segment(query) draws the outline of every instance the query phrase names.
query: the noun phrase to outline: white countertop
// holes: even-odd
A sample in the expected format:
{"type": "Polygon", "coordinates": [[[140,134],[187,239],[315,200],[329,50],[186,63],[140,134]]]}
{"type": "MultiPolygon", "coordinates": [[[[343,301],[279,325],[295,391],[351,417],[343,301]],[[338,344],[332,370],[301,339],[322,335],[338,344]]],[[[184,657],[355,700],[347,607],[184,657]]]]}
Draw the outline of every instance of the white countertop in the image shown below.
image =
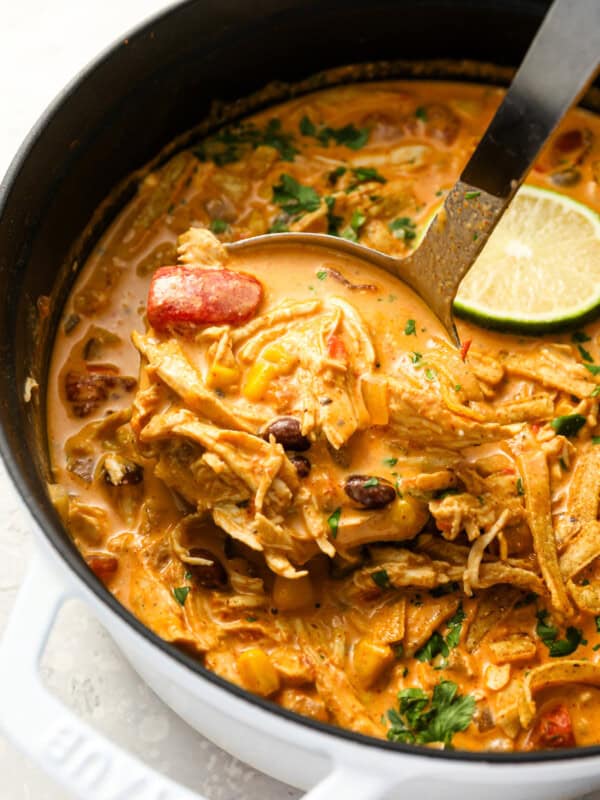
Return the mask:
{"type": "MultiPolygon", "coordinates": [[[[212,800],[272,800],[297,797],[299,793],[248,768],[193,731],[158,700],[131,669],[103,629],[81,604],[66,606],[54,630],[43,665],[44,675],[50,687],[86,720],[153,765],[212,800]]],[[[170,4],[162,0],[0,0],[0,175],[4,174],[16,149],[47,104],[86,63],[119,36],[145,17],[170,4]]],[[[3,467],[0,462],[0,636],[4,628],[32,552],[29,523],[3,467]]],[[[68,800],[69,796],[24,757],[0,733],[0,800],[68,800]]]]}
{"type": "MultiPolygon", "coordinates": [[[[81,604],[73,604],[63,609],[48,646],[42,669],[48,685],[86,720],[154,766],[212,800],[281,800],[299,797],[299,793],[248,768],[207,741],[174,715],[142,682],[125,661],[102,627],[81,604]]],[[[4,173],[17,147],[44,108],[79,69],[110,43],[142,19],[171,3],[163,0],[0,0],[0,97],[2,105],[0,128],[0,176],[4,173]]],[[[3,466],[0,462],[0,636],[4,628],[32,552],[29,524],[3,466]]],[[[68,800],[69,796],[24,757],[0,733],[0,800],[68,800]]]]}

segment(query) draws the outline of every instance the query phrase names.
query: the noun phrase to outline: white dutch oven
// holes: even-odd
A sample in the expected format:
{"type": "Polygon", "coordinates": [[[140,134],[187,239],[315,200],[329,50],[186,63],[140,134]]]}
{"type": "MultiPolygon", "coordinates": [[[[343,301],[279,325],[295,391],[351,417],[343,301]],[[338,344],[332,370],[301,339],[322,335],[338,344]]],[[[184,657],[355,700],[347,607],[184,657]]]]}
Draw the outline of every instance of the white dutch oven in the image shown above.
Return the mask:
{"type": "MultiPolygon", "coordinates": [[[[304,719],[230,685],[148,631],[117,603],[85,566],[62,529],[43,488],[48,476],[43,420],[43,389],[53,329],[72,279],[74,260],[81,257],[131,191],[131,182],[124,184],[72,250],[98,205],[122,179],[153,157],[169,140],[204,117],[211,97],[233,98],[246,95],[275,77],[294,81],[325,67],[378,58],[472,57],[517,64],[547,6],[543,0],[476,0],[382,0],[368,4],[359,0],[214,0],[191,0],[158,17],[122,41],[81,75],[37,124],[0,187],[0,375],[4,388],[0,396],[0,451],[32,517],[38,550],[0,647],[0,724],[21,748],[81,800],[198,800],[198,796],[160,775],[80,721],[43,687],[38,671],[39,659],[58,611],[67,598],[78,597],[88,605],[147,683],[181,717],[224,749],[267,774],[308,791],[311,800],[374,800],[385,797],[455,800],[555,800],[578,797],[600,787],[600,748],[540,754],[494,755],[447,752],[381,742],[304,719]],[[32,311],[40,294],[53,295],[51,317],[39,326],[32,311]],[[33,403],[23,402],[22,386],[31,373],[43,388],[33,403]],[[400,54],[398,31],[404,32],[400,54]]],[[[435,68],[443,74],[460,75],[460,69],[446,63],[435,68]]],[[[392,68],[384,66],[376,74],[392,74],[392,68]]]]}

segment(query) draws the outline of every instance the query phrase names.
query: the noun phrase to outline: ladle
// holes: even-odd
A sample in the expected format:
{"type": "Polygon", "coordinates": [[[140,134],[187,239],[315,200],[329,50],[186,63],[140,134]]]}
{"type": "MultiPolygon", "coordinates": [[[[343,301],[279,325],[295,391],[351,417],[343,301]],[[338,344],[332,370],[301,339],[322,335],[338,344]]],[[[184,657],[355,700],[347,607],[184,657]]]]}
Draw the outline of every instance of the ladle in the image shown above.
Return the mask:
{"type": "Polygon", "coordinates": [[[418,247],[408,257],[396,258],[343,238],[325,234],[294,232],[261,235],[229,244],[228,249],[235,251],[286,243],[321,247],[330,251],[345,252],[388,271],[410,286],[434,312],[457,345],[459,340],[453,317],[453,302],[462,279],[471,267],[532,166],[540,151],[570,107],[574,104],[594,75],[600,59],[600,0],[555,0],[538,31],[506,95],[458,180],[450,190],[418,247]]]}

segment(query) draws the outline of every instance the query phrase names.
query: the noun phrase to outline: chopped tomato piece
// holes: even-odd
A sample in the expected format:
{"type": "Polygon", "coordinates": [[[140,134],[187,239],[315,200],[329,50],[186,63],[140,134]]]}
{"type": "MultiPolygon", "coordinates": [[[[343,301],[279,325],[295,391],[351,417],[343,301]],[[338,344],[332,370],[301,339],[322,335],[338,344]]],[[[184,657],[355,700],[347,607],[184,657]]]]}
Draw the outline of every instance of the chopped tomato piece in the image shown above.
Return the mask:
{"type": "Polygon", "coordinates": [[[331,358],[338,360],[345,360],[347,357],[346,349],[343,341],[338,335],[333,334],[327,339],[328,353],[331,358]]]}
{"type": "Polygon", "coordinates": [[[460,349],[460,355],[463,361],[465,361],[471,345],[472,343],[472,339],[468,339],[468,340],[463,341],[460,349]]]}
{"type": "Polygon", "coordinates": [[[199,327],[213,325],[236,325],[244,323],[253,317],[262,299],[262,284],[253,276],[224,269],[203,269],[180,266],[158,268],[153,277],[148,294],[147,313],[149,322],[156,331],[192,332],[199,327]]]}
{"type": "Polygon", "coordinates": [[[564,704],[559,704],[541,714],[532,735],[532,742],[535,748],[566,748],[575,746],[575,741],[571,718],[567,708],[564,704]]]}
{"type": "Polygon", "coordinates": [[[515,473],[515,468],[513,467],[507,467],[503,469],[502,470],[502,474],[509,475],[514,475],[515,473]]]}
{"type": "Polygon", "coordinates": [[[92,556],[87,559],[87,563],[89,567],[100,580],[105,581],[118,570],[118,560],[115,556],[103,555],[98,555],[96,556],[92,556]]]}

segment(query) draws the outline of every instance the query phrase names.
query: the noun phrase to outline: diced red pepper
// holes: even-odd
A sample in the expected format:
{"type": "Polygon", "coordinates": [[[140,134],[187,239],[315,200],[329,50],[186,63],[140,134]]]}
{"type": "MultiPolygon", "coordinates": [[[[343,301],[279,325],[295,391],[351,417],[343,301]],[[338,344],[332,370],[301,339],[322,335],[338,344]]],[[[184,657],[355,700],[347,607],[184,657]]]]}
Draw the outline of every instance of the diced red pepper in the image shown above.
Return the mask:
{"type": "Polygon", "coordinates": [[[463,361],[465,361],[471,345],[472,343],[472,339],[469,339],[462,342],[460,350],[460,355],[463,361]]]}
{"type": "Polygon", "coordinates": [[[199,327],[214,325],[236,325],[245,323],[254,316],[261,301],[263,292],[261,283],[253,276],[224,269],[204,269],[181,266],[159,268],[154,274],[148,294],[147,310],[148,320],[154,329],[161,332],[192,332],[199,327]]]}
{"type": "Polygon", "coordinates": [[[347,356],[347,352],[343,341],[338,335],[333,334],[327,339],[328,355],[332,358],[338,360],[346,360],[347,356]]]}
{"type": "Polygon", "coordinates": [[[573,732],[572,721],[567,707],[563,704],[559,704],[541,714],[532,735],[531,740],[534,747],[539,748],[566,748],[575,746],[575,738],[573,732]]]}
{"type": "Polygon", "coordinates": [[[105,555],[96,555],[88,558],[87,563],[89,567],[100,580],[105,581],[117,571],[118,567],[118,560],[115,556],[105,555]]]}

